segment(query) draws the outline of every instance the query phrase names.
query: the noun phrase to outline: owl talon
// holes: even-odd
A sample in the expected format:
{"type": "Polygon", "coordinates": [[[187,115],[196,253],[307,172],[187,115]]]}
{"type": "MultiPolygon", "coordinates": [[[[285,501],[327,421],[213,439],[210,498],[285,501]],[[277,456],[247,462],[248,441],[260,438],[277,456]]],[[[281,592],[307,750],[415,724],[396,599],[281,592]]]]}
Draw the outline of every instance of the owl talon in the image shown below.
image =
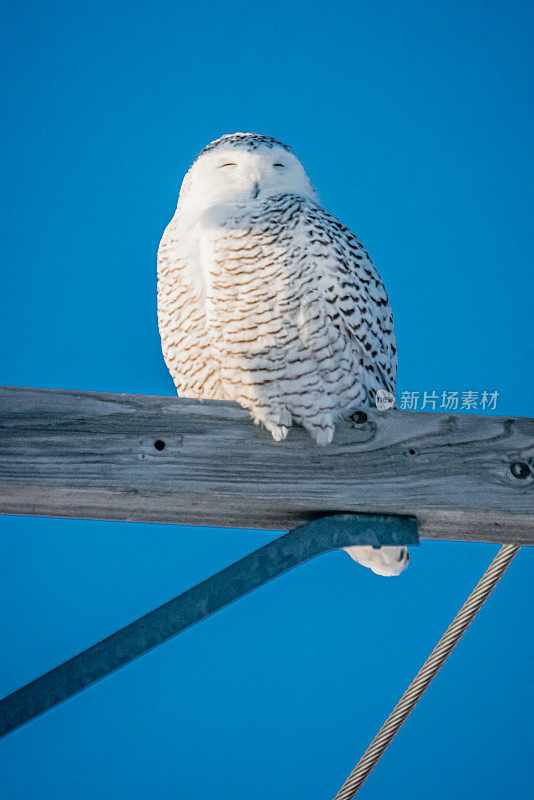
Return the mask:
{"type": "Polygon", "coordinates": [[[274,440],[278,442],[286,439],[288,432],[288,428],[284,426],[273,426],[268,427],[268,428],[274,440]]]}

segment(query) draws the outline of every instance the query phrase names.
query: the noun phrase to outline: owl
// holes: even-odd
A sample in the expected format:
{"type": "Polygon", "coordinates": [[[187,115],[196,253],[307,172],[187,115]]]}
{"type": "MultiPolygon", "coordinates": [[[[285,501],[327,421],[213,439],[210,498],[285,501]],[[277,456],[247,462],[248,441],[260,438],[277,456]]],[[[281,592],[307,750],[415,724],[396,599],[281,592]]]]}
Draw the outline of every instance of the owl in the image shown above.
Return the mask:
{"type": "MultiPolygon", "coordinates": [[[[394,399],[397,363],[393,318],[386,290],[365,248],[347,227],[322,207],[306,171],[290,147],[269,136],[249,133],[234,133],[212,142],[201,151],[183,179],[175,215],[164,232],[158,251],[158,319],[164,357],[180,397],[231,400],[248,409],[255,423],[263,425],[277,442],[286,438],[293,422],[305,428],[318,445],[329,445],[334,435],[336,420],[356,408],[374,407],[378,392],[394,399]]],[[[351,556],[380,574],[399,574],[409,561],[406,548],[347,548],[351,556]]]]}

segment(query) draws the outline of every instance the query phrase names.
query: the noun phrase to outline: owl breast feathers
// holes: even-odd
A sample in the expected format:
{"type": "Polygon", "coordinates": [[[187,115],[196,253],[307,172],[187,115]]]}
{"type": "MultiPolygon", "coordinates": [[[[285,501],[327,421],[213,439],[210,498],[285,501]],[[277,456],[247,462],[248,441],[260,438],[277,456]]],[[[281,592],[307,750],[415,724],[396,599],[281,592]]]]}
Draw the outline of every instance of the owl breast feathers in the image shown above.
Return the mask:
{"type": "Polygon", "coordinates": [[[158,255],[158,316],[164,356],[180,397],[233,400],[249,410],[256,423],[262,423],[277,441],[285,438],[293,421],[303,426],[320,445],[332,441],[336,419],[354,407],[374,406],[378,389],[386,390],[394,396],[397,362],[392,313],[386,290],[365,249],[350,230],[321,207],[309,178],[290,148],[269,137],[235,133],[213,142],[201,153],[184,179],[176,213],[162,237],[158,255]]]}

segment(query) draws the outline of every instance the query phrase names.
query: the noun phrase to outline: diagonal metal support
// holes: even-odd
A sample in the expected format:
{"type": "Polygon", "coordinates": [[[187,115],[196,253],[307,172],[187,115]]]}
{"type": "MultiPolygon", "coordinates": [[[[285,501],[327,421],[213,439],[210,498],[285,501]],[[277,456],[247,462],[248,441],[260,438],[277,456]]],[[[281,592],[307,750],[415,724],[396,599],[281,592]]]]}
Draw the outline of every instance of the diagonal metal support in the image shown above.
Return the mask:
{"type": "Polygon", "coordinates": [[[314,557],[331,550],[354,545],[418,545],[417,521],[415,517],[350,513],[325,516],[302,525],[248,555],[43,675],[0,701],[0,737],[5,735],[186,629],[267,582],[314,557]]]}

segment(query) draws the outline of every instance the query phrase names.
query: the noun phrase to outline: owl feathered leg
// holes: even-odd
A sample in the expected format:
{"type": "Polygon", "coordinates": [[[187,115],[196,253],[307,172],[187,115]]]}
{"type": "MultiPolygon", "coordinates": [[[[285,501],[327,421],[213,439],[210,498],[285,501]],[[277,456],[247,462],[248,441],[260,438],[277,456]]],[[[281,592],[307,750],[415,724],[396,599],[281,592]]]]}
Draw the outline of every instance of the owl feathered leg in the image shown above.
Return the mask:
{"type": "Polygon", "coordinates": [[[299,420],[300,424],[308,431],[318,445],[323,446],[331,443],[333,439],[335,430],[334,420],[332,414],[318,415],[310,419],[305,419],[299,420]]]}
{"type": "Polygon", "coordinates": [[[259,407],[255,406],[249,409],[255,424],[263,424],[266,429],[270,432],[275,441],[282,441],[287,437],[288,431],[292,424],[292,417],[288,409],[280,405],[276,405],[268,408],[259,407]]]}

